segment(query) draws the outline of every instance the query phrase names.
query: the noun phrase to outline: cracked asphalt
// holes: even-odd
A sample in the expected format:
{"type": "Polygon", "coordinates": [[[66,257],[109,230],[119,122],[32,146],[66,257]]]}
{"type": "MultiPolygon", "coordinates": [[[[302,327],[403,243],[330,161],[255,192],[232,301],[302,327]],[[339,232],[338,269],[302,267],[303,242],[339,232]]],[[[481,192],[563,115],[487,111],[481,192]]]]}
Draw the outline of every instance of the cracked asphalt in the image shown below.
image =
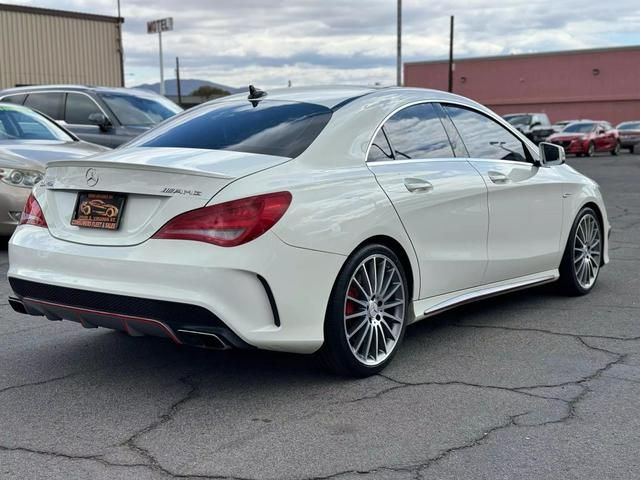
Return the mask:
{"type": "MultiPolygon", "coordinates": [[[[640,189],[640,156],[600,156],[568,162],[600,183],[612,223],[611,262],[601,273],[596,289],[584,298],[568,298],[558,295],[550,285],[465,306],[409,328],[401,351],[384,374],[361,380],[337,378],[322,371],[313,358],[265,352],[215,352],[179,347],[160,339],[131,337],[106,330],[85,330],[72,322],[55,322],[15,314],[5,302],[10,289],[5,279],[0,285],[0,479],[165,479],[169,478],[306,479],[609,479],[631,479],[640,477],[640,189]]],[[[0,252],[0,268],[7,272],[6,246],[0,252]]]]}

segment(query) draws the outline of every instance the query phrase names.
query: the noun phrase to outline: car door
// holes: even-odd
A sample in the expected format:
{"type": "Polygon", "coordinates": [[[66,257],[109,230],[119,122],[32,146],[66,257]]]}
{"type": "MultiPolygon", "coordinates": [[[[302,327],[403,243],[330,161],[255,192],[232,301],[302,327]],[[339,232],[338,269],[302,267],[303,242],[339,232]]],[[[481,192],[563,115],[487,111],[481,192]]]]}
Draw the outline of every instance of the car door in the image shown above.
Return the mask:
{"type": "Polygon", "coordinates": [[[393,204],[412,242],[419,261],[421,280],[420,297],[425,298],[481,285],[487,262],[487,242],[488,220],[487,189],[482,179],[466,159],[456,157],[440,118],[439,106],[428,103],[410,105],[392,115],[377,133],[370,148],[367,164],[393,204]]]}
{"type": "Polygon", "coordinates": [[[113,131],[115,127],[110,127],[106,129],[95,124],[89,120],[89,116],[93,114],[101,114],[108,118],[107,114],[96,102],[90,95],[79,92],[68,92],[66,97],[64,118],[67,128],[83,140],[112,148],[114,148],[121,143],[113,131]]]}
{"type": "Polygon", "coordinates": [[[558,255],[562,225],[562,179],[555,168],[536,165],[524,142],[507,128],[485,114],[470,108],[454,105],[443,105],[468,150],[471,164],[482,176],[488,189],[489,215],[488,256],[489,261],[484,281],[488,284],[546,271],[558,268],[558,255]]]}

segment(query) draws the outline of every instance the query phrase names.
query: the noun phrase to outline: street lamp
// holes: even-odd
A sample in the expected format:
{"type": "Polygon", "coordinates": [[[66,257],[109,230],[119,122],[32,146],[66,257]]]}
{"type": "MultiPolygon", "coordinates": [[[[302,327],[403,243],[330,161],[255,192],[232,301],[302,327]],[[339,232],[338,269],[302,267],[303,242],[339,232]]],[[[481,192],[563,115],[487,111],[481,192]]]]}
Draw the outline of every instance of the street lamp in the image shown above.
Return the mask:
{"type": "Polygon", "coordinates": [[[173,30],[173,18],[171,17],[147,22],[147,34],[153,34],[158,33],[159,45],[159,53],[160,75],[160,94],[165,95],[164,75],[163,64],[162,35],[162,31],[169,31],[173,30]]]}
{"type": "Polygon", "coordinates": [[[402,31],[402,0],[398,0],[397,3],[397,73],[396,71],[397,77],[396,81],[398,86],[402,86],[402,47],[401,43],[402,31]]]}

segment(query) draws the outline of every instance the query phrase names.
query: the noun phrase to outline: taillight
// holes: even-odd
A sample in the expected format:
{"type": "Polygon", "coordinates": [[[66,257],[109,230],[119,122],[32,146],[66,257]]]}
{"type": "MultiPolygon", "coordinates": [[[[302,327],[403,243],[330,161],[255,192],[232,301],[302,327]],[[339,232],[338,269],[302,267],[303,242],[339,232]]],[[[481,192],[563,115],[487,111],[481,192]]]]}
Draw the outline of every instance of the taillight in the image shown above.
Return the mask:
{"type": "Polygon", "coordinates": [[[223,203],[190,211],[175,217],[162,227],[152,238],[159,239],[177,239],[201,241],[225,247],[237,246],[248,242],[258,237],[270,229],[284,214],[290,205],[293,196],[288,192],[279,192],[250,197],[223,203]]]}
{"type": "Polygon", "coordinates": [[[47,227],[47,224],[42,210],[38,202],[32,193],[30,194],[23,209],[23,211],[18,225],[32,225],[36,226],[47,227]]]}

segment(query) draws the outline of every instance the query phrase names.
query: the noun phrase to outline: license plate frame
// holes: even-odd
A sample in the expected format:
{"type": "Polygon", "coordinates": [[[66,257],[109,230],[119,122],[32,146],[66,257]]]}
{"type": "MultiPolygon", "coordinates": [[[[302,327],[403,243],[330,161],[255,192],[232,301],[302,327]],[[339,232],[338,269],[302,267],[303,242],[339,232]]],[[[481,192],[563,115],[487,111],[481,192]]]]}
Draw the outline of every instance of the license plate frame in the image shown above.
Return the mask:
{"type": "Polygon", "coordinates": [[[81,191],[78,192],[71,220],[71,225],[83,228],[90,228],[94,229],[115,231],[119,229],[127,198],[127,194],[107,192],[81,191]]]}

